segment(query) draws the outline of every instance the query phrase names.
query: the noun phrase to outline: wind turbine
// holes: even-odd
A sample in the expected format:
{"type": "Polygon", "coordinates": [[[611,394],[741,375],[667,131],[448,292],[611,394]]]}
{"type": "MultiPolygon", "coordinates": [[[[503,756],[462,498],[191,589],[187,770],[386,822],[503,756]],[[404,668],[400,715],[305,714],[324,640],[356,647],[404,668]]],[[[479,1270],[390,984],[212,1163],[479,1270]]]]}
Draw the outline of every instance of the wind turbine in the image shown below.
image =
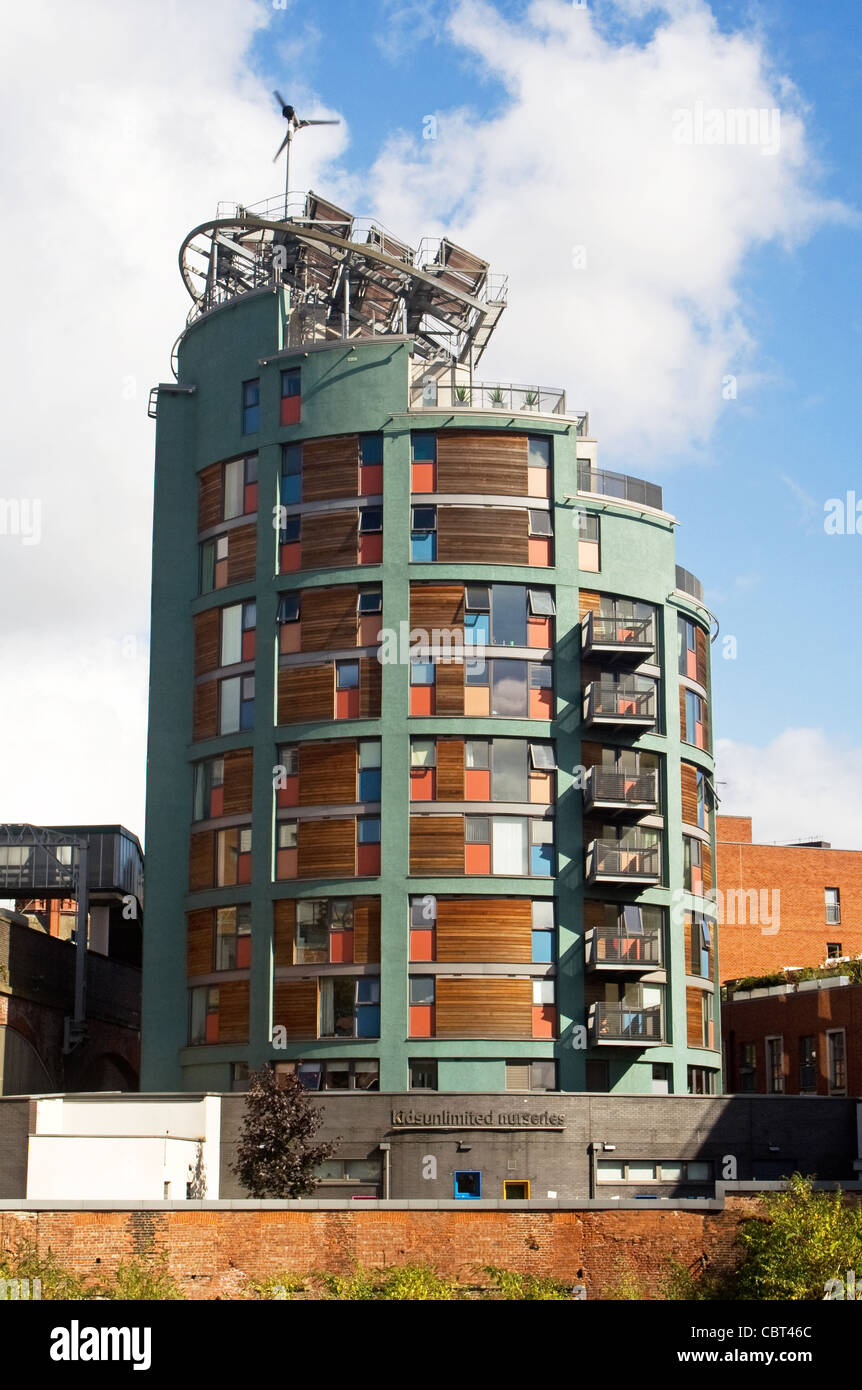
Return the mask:
{"type": "Polygon", "coordinates": [[[283,150],[287,150],[286,161],[284,219],[288,220],[289,173],[291,144],[296,131],[309,126],[335,125],[340,124],[340,120],[311,120],[299,118],[292,106],[286,103],[278,91],[274,91],[273,95],[281,108],[281,112],[287,121],[287,132],[274,158],[273,163],[277,161],[283,150]]]}

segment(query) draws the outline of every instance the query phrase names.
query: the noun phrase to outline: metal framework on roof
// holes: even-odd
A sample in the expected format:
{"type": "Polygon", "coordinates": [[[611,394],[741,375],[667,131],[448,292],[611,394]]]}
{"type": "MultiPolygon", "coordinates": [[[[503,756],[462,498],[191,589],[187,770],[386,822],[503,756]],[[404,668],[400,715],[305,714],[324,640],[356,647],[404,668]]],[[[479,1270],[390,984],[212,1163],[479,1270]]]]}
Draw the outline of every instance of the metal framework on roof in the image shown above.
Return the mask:
{"type": "Polygon", "coordinates": [[[219,204],[216,218],[195,228],[182,243],[179,259],[183,280],[193,301],[187,325],[236,296],[269,286],[284,285],[292,290],[288,346],[319,340],[397,333],[412,335],[420,359],[477,363],[506,304],[506,278],[490,274],[488,263],[446,238],[424,239],[413,249],[373,220],[359,219],[313,192],[290,195],[285,218],[285,197],[247,207],[219,204]]]}

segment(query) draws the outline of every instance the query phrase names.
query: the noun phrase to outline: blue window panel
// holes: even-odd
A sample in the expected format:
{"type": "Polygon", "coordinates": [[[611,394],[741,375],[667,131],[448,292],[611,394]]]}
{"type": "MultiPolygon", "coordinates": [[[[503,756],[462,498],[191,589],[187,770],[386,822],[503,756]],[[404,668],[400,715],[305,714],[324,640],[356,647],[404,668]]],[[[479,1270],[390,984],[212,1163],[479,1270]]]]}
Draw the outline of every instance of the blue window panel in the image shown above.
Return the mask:
{"type": "Polygon", "coordinates": [[[694,730],[697,717],[697,697],[695,693],[686,689],[685,696],[686,724],[685,735],[687,739],[694,736],[694,730]]]}
{"type": "Polygon", "coordinates": [[[536,930],[532,931],[532,963],[553,963],[554,935],[553,931],[536,930]]]}
{"type": "Polygon", "coordinates": [[[356,996],[358,1004],[375,1003],[379,1002],[379,979],[371,977],[366,978],[360,978],[357,982],[356,996]]]}
{"type": "Polygon", "coordinates": [[[285,517],[283,526],[281,529],[281,542],[285,543],[299,541],[301,534],[301,518],[298,514],[285,517]]]}
{"type": "Polygon", "coordinates": [[[536,876],[545,876],[550,877],[552,873],[553,857],[553,845],[534,845],[531,849],[531,875],[536,876]]]}
{"type": "Polygon", "coordinates": [[[410,685],[430,686],[435,684],[435,667],[433,663],[425,662],[412,661],[410,668],[410,685]]]}
{"type": "Polygon", "coordinates": [[[481,1171],[455,1171],[454,1176],[454,1198],[459,1199],[476,1200],[481,1198],[481,1171]]]}
{"type": "Polygon", "coordinates": [[[369,434],[360,437],[360,457],[362,465],[375,465],[383,463],[383,434],[369,434]]]}
{"type": "Polygon", "coordinates": [[[379,801],[381,796],[381,769],[370,769],[359,772],[359,801],[375,802],[379,801]]]}
{"type": "Polygon", "coordinates": [[[416,432],[412,434],[412,456],[414,461],[436,461],[436,437],[434,433],[416,432]]]}
{"type": "Polygon", "coordinates": [[[467,611],[464,618],[465,632],[465,643],[471,643],[477,645],[490,645],[490,613],[472,612],[467,611]]]}
{"type": "Polygon", "coordinates": [[[243,414],[242,434],[249,434],[259,432],[259,427],[260,409],[259,405],[244,407],[243,414]]]}
{"type": "Polygon", "coordinates": [[[301,502],[302,482],[301,474],[289,476],[283,476],[281,482],[281,501],[283,505],[289,505],[296,504],[301,502]]]}
{"type": "Polygon", "coordinates": [[[281,376],[282,392],[282,398],[301,396],[301,373],[299,369],[290,369],[282,372],[281,376]]]}
{"type": "Polygon", "coordinates": [[[356,1036],[366,1038],[376,1038],[380,1036],[380,1010],[379,1005],[364,1005],[356,1010],[356,1036]]]}
{"type": "Polygon", "coordinates": [[[436,560],[436,532],[412,532],[411,537],[411,561],[416,562],[432,562],[436,560]]]}
{"type": "Polygon", "coordinates": [[[380,819],[376,817],[363,817],[358,820],[358,827],[357,840],[359,844],[380,843],[380,819]]]}
{"type": "Polygon", "coordinates": [[[254,725],[254,700],[245,700],[241,702],[240,721],[240,730],[244,731],[253,729],[254,725]]]}

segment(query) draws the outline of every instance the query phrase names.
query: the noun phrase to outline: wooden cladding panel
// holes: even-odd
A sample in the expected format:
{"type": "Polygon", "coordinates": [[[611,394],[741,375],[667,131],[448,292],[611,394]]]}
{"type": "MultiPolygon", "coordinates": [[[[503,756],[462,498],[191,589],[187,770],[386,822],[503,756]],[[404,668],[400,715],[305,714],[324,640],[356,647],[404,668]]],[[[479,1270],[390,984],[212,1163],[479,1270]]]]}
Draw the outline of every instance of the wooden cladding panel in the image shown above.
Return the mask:
{"type": "Polygon", "coordinates": [[[681,765],[682,805],[682,820],[690,825],[697,825],[697,768],[693,764],[683,761],[681,765]]]}
{"type": "Polygon", "coordinates": [[[194,672],[196,676],[208,673],[218,669],[220,662],[220,612],[218,608],[211,608],[194,616],[194,672]]]}
{"type": "Polygon", "coordinates": [[[228,583],[232,584],[254,579],[256,571],[256,524],[252,523],[237,528],[228,534],[228,583]]]}
{"type": "Polygon", "coordinates": [[[191,977],[210,973],[213,969],[214,941],[214,912],[211,908],[189,912],[187,919],[187,975],[191,977]]]}
{"type": "Polygon", "coordinates": [[[708,675],[708,661],[707,657],[708,647],[706,632],[700,626],[695,626],[696,680],[706,688],[708,675]]]}
{"type": "Polygon", "coordinates": [[[464,584],[442,584],[410,584],[410,627],[425,629],[429,634],[435,628],[463,632],[464,614],[464,584]]]}
{"type": "Polygon", "coordinates": [[[189,891],[199,891],[213,886],[214,878],[214,849],[215,835],[210,831],[192,833],[190,837],[189,872],[189,891]]]}
{"type": "Polygon", "coordinates": [[[382,684],[382,670],[381,663],[374,657],[367,657],[360,660],[360,708],[359,712],[361,718],[376,718],[380,716],[381,710],[382,684]]]}
{"type": "Polygon", "coordinates": [[[465,675],[463,661],[439,661],[435,668],[436,704],[436,715],[441,716],[463,715],[464,711],[464,679],[465,675]]]}
{"type": "Polygon", "coordinates": [[[279,899],[274,902],[273,935],[273,958],[275,967],[293,965],[296,913],[296,904],[294,899],[279,899]]]}
{"type": "Polygon", "coordinates": [[[703,991],[695,987],[686,987],[686,1011],[687,1045],[693,1047],[704,1047],[703,1006],[702,1007],[703,991]]]}
{"type": "Polygon", "coordinates": [[[604,904],[595,900],[585,900],[583,907],[583,920],[585,929],[594,929],[602,927],[605,921],[604,904]]]}
{"type": "Polygon", "coordinates": [[[380,945],[381,933],[381,903],[379,897],[367,896],[354,899],[354,961],[361,964],[378,963],[381,957],[380,945]]]}
{"type": "Polygon", "coordinates": [[[475,493],[526,496],[528,489],[528,436],[496,433],[487,431],[460,431],[447,429],[437,432],[437,490],[441,493],[475,493]]]}
{"type": "Polygon", "coordinates": [[[315,1038],[317,1034],[317,979],[276,980],[273,987],[273,1026],[284,1027],[287,1037],[298,1038],[315,1038]]]}
{"type": "Polygon", "coordinates": [[[694,973],[693,962],[694,955],[693,948],[693,933],[694,929],[692,921],[691,914],[686,912],[684,926],[684,950],[685,972],[688,976],[694,973]]]}
{"type": "Polygon", "coordinates": [[[334,713],[334,668],[331,662],[321,666],[295,667],[280,668],[278,675],[278,724],[286,724],[332,718],[334,713]]]}
{"type": "Polygon", "coordinates": [[[253,750],[249,748],[227,751],[224,755],[224,775],[223,814],[226,816],[251,813],[252,809],[253,765],[253,750]]]}
{"type": "Polygon", "coordinates": [[[581,745],[581,763],[584,767],[589,768],[596,766],[601,768],[603,755],[601,744],[585,741],[581,745]]]}
{"type": "Polygon", "coordinates": [[[210,680],[194,686],[193,715],[193,739],[196,741],[214,737],[218,735],[218,681],[210,680]]]}
{"type": "Polygon", "coordinates": [[[198,531],[205,531],[219,524],[222,519],[222,463],[216,463],[204,469],[198,475],[199,492],[198,497],[198,531]]]}
{"type": "Polygon", "coordinates": [[[459,815],[447,816],[413,815],[410,821],[410,872],[418,874],[450,873],[464,874],[464,817],[459,815]]]}
{"type": "Polygon", "coordinates": [[[314,805],[355,803],[357,795],[357,745],[355,740],[337,740],[328,742],[301,744],[299,750],[299,786],[298,793],[300,805],[314,805]]]}
{"type": "Polygon", "coordinates": [[[436,775],[436,795],[438,801],[463,801],[465,782],[465,744],[463,739],[438,739],[436,745],[437,770],[436,775]]]}
{"type": "Polygon", "coordinates": [[[329,500],[345,497],[357,497],[359,492],[359,442],[357,434],[309,441],[302,444],[302,498],[304,502],[329,500]]]}
{"type": "Polygon", "coordinates": [[[442,562],[456,562],[529,564],[528,514],[526,510],[484,506],[439,506],[437,514],[437,561],[442,562]]]}
{"type": "Polygon", "coordinates": [[[357,588],[352,585],[321,588],[313,588],[303,591],[301,601],[301,645],[303,651],[334,650],[356,647],[358,630],[357,615],[357,588]]]}
{"type": "Polygon", "coordinates": [[[301,541],[302,569],[351,567],[358,563],[359,523],[357,510],[305,516],[302,522],[301,541]]]}
{"type": "Polygon", "coordinates": [[[477,979],[457,979],[438,976],[436,988],[436,1037],[441,1038],[498,1038],[503,1039],[530,1038],[532,1034],[532,985],[530,979],[496,979],[492,977],[477,979]]]}
{"type": "Polygon", "coordinates": [[[297,876],[301,878],[352,877],[356,870],[356,827],[355,816],[338,819],[299,820],[297,834],[297,876]]]}
{"type": "Polygon", "coordinates": [[[248,1040],[249,1026],[249,980],[233,980],[219,985],[219,1042],[240,1042],[248,1040]]]}
{"type": "Polygon", "coordinates": [[[711,741],[708,704],[706,700],[703,700],[702,705],[703,715],[702,720],[704,740],[704,749],[709,750],[711,746],[711,741]]]}
{"type": "Polygon", "coordinates": [[[704,844],[702,847],[702,868],[704,888],[707,891],[711,890],[713,883],[712,860],[712,852],[710,846],[704,844]]]}
{"type": "Polygon", "coordinates": [[[680,729],[680,735],[681,741],[685,741],[686,729],[686,687],[680,684],[679,691],[679,707],[680,729]]]}
{"type": "Polygon", "coordinates": [[[499,962],[530,963],[532,956],[532,905],[528,898],[505,899],[493,898],[456,900],[439,899],[437,904],[436,957],[439,962],[499,962]]]}
{"type": "Polygon", "coordinates": [[[597,614],[599,612],[601,596],[597,592],[580,589],[579,594],[579,616],[582,622],[588,612],[593,612],[597,614]]]}

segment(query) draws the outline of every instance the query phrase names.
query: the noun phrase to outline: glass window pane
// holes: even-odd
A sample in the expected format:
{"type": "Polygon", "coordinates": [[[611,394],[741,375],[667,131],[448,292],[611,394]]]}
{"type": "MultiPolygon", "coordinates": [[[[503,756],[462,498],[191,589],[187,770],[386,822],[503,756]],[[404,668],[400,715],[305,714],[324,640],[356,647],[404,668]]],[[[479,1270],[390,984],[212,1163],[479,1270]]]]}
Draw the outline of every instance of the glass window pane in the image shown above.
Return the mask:
{"type": "Polygon", "coordinates": [[[550,440],[546,438],[533,436],[528,439],[528,465],[535,467],[548,467],[550,463],[550,440]]]}
{"type": "Polygon", "coordinates": [[[517,585],[495,584],[492,587],[492,641],[494,646],[526,646],[527,630],[527,617],[524,587],[517,585]]]}
{"type": "Polygon", "coordinates": [[[466,741],[465,758],[465,766],[470,769],[487,769],[489,765],[490,741],[482,739],[472,739],[466,741]]]}
{"type": "Polygon", "coordinates": [[[478,816],[465,816],[465,842],[487,844],[490,840],[490,821],[488,817],[478,816]]]}
{"type": "Polygon", "coordinates": [[[220,699],[220,733],[225,734],[239,731],[240,726],[240,698],[241,680],[238,676],[221,682],[220,699]]]}
{"type": "Polygon", "coordinates": [[[533,536],[552,536],[552,531],[550,513],[543,510],[531,509],[529,512],[529,534],[533,536]]]}
{"type": "Polygon", "coordinates": [[[554,599],[549,589],[529,588],[529,600],[530,612],[535,615],[554,615],[555,611],[554,599]]]}
{"type": "Polygon", "coordinates": [[[597,1160],[597,1182],[622,1183],[625,1179],[625,1166],[622,1162],[609,1160],[597,1160]]]}
{"type": "Polygon", "coordinates": [[[382,591],[378,589],[367,589],[359,591],[358,610],[359,614],[368,614],[381,612],[382,606],[382,591]]]}
{"type": "Polygon", "coordinates": [[[491,715],[502,717],[526,717],[528,710],[527,663],[519,660],[506,659],[493,661],[492,666],[491,715]]]}
{"type": "Polygon", "coordinates": [[[527,822],[524,817],[494,817],[492,828],[492,872],[496,875],[525,875],[528,871],[528,855],[527,822]]]}
{"type": "Polygon", "coordinates": [[[381,764],[381,745],[378,739],[372,740],[361,740],[359,744],[359,765],[361,769],[379,768],[381,764]]]}
{"type": "Polygon", "coordinates": [[[336,662],[336,669],[337,678],[336,682],[338,690],[357,689],[359,685],[359,662],[336,662]]]}
{"type": "Polygon", "coordinates": [[[380,843],[381,829],[380,818],[367,816],[358,818],[357,825],[357,839],[359,844],[374,843],[380,843]]]}
{"type": "Polygon", "coordinates": [[[415,739],[411,739],[411,767],[436,767],[436,740],[432,738],[428,739],[415,739]]]}
{"type": "Polygon", "coordinates": [[[435,684],[435,679],[434,664],[430,662],[411,661],[410,670],[410,685],[428,686],[435,684]]]}
{"type": "Polygon", "coordinates": [[[467,610],[481,612],[490,610],[490,591],[489,586],[467,584],[465,598],[465,606],[467,610]]]}
{"type": "Polygon", "coordinates": [[[655,1180],[656,1174],[656,1166],[652,1163],[641,1161],[629,1161],[628,1166],[628,1176],[630,1181],[651,1181],[655,1180]]]}
{"type": "Polygon", "coordinates": [[[224,519],[231,519],[243,515],[244,497],[244,467],[243,460],[236,460],[225,465],[224,482],[224,519]]]}
{"type": "Polygon", "coordinates": [[[436,899],[432,894],[411,898],[411,926],[427,929],[435,925],[437,913],[436,899]]]}
{"type": "Polygon", "coordinates": [[[533,768],[539,770],[554,770],[556,766],[553,744],[548,743],[530,743],[530,755],[533,768]]]}
{"type": "Polygon", "coordinates": [[[414,461],[436,462],[436,437],[433,433],[417,432],[412,434],[412,454],[414,461]]]}
{"type": "Polygon", "coordinates": [[[532,933],[532,950],[531,957],[532,963],[551,963],[553,959],[553,949],[554,939],[553,932],[547,931],[534,931],[532,933]]]}
{"type": "Polygon", "coordinates": [[[433,1004],[435,999],[434,977],[410,976],[410,1005],[426,1005],[433,1004]]]}
{"type": "Polygon", "coordinates": [[[383,521],[383,514],[381,509],[375,508],[363,508],[360,512],[360,518],[359,527],[360,533],[364,534],[382,531],[383,521]]]}
{"type": "Polygon", "coordinates": [[[530,663],[530,686],[534,689],[551,689],[553,684],[553,673],[551,665],[546,663],[530,663]]]}
{"type": "Polygon", "coordinates": [[[534,929],[552,930],[554,926],[554,903],[552,899],[535,899],[532,904],[532,925],[534,929]]]}
{"type": "Polygon", "coordinates": [[[360,457],[362,465],[378,465],[383,463],[383,434],[367,434],[360,437],[360,457]]]}
{"type": "Polygon", "coordinates": [[[412,529],[417,532],[433,530],[436,528],[436,507],[423,507],[417,506],[412,509],[412,529]]]}
{"type": "Polygon", "coordinates": [[[528,798],[527,745],[525,741],[514,739],[494,739],[492,747],[492,763],[491,798],[496,801],[525,802],[528,798]]]}

